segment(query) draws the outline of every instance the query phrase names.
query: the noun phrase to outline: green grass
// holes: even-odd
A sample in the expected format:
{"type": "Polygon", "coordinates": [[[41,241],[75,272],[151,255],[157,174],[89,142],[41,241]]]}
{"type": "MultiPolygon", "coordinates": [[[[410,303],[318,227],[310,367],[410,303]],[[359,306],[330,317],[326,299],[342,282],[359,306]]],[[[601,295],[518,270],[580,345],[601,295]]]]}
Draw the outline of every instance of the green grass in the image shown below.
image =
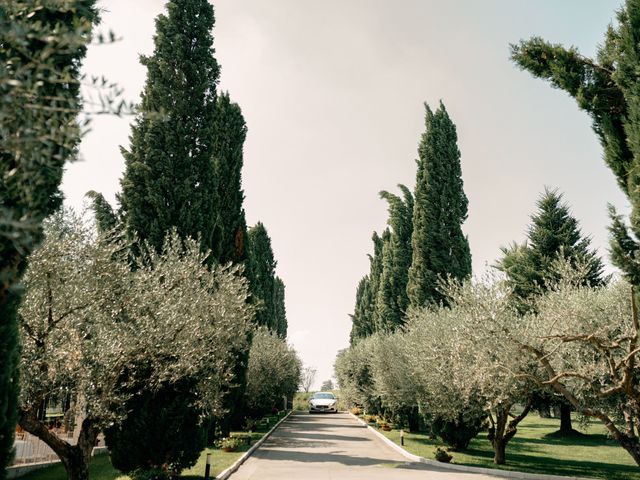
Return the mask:
{"type": "MultiPolygon", "coordinates": [[[[236,452],[224,452],[216,448],[208,448],[203,451],[195,466],[182,472],[181,476],[188,480],[202,479],[204,475],[207,453],[212,453],[212,463],[211,476],[217,475],[237,461],[251,446],[242,444],[236,452]]],[[[93,457],[90,466],[90,480],[130,480],[130,477],[121,473],[112,466],[109,455],[103,454],[93,457]]],[[[61,463],[31,472],[21,477],[20,480],[67,480],[67,475],[61,463]]],[[[283,415],[277,416],[273,415],[268,417],[269,421],[268,425],[264,423],[258,425],[257,431],[252,433],[252,445],[267,433],[283,415]]]]}
{"type": "MultiPolygon", "coordinates": [[[[551,434],[559,429],[558,419],[544,419],[534,415],[530,415],[519,425],[517,435],[508,443],[506,451],[507,464],[502,466],[493,465],[493,451],[490,443],[486,438],[486,433],[482,433],[472,441],[467,452],[452,452],[453,458],[452,462],[458,464],[544,474],[600,478],[610,480],[640,480],[640,469],[625,450],[607,436],[604,427],[597,423],[592,423],[584,430],[580,430],[587,435],[569,439],[556,437],[551,434]]],[[[411,453],[433,460],[436,446],[443,446],[441,442],[429,439],[427,435],[405,432],[405,449],[411,453]]],[[[379,431],[399,445],[400,439],[399,431],[384,432],[379,431]]]]}

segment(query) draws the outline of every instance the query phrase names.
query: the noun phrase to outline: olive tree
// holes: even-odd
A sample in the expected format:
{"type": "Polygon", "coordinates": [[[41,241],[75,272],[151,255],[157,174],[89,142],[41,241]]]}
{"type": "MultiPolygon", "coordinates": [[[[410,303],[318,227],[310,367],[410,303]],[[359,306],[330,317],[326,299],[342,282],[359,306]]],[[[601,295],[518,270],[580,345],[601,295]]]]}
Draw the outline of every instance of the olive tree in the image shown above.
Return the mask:
{"type": "Polygon", "coordinates": [[[302,364],[295,350],[290,346],[275,332],[270,331],[265,327],[259,327],[254,334],[250,350],[247,374],[247,388],[246,393],[248,406],[257,414],[266,412],[280,405],[283,397],[292,398],[295,393],[300,382],[302,364]]]}
{"type": "Polygon", "coordinates": [[[630,283],[620,280],[608,286],[595,289],[580,285],[565,276],[565,280],[551,292],[537,301],[538,315],[529,315],[524,323],[513,333],[514,343],[537,363],[539,368],[531,371],[528,376],[542,385],[551,386],[555,391],[564,396],[578,412],[585,416],[599,419],[610,434],[632,457],[640,466],[640,442],[638,436],[640,429],[640,379],[638,375],[638,358],[640,351],[638,336],[640,328],[634,294],[630,283]]]}
{"type": "Polygon", "coordinates": [[[428,415],[455,422],[486,417],[489,421],[489,439],[494,450],[494,464],[504,464],[506,460],[506,446],[517,432],[517,426],[528,413],[531,407],[530,395],[533,389],[533,382],[520,375],[532,367],[511,339],[511,326],[520,321],[508,302],[510,292],[504,284],[488,279],[451,286],[447,292],[451,307],[414,310],[410,315],[407,347],[409,364],[418,387],[418,400],[428,415]],[[515,411],[519,405],[524,407],[516,416],[515,411]]]}
{"type": "Polygon", "coordinates": [[[153,251],[141,257],[133,267],[128,262],[127,245],[116,241],[101,241],[78,218],[59,215],[47,222],[43,245],[33,253],[24,280],[26,292],[19,313],[23,350],[20,366],[22,382],[19,423],[27,431],[39,437],[61,458],[70,479],[87,479],[91,452],[97,435],[102,428],[120,421],[126,414],[122,407],[136,391],[126,386],[135,386],[143,376],[148,389],[160,388],[164,385],[190,379],[197,393],[197,402],[203,418],[220,408],[223,390],[231,379],[230,369],[232,350],[243,347],[252,312],[247,302],[247,284],[234,268],[210,270],[196,240],[180,240],[175,233],[168,236],[161,254],[153,251]],[[48,430],[36,413],[46,400],[57,399],[69,393],[75,401],[75,412],[80,432],[77,444],[71,445],[48,430]]]}

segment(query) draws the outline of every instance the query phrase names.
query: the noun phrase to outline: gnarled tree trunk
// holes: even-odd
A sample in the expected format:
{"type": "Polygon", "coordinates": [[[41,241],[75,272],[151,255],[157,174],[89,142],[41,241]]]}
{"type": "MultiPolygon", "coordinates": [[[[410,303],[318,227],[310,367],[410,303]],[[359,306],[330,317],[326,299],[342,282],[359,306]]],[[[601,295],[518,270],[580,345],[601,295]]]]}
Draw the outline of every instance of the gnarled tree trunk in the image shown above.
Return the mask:
{"type": "Polygon", "coordinates": [[[500,406],[496,410],[496,420],[490,414],[491,426],[489,430],[488,438],[491,442],[494,452],[494,463],[498,465],[504,465],[506,462],[506,447],[509,441],[514,437],[517,432],[517,426],[528,414],[532,405],[530,400],[521,414],[508,421],[510,411],[513,405],[500,406]]]}
{"type": "Polygon", "coordinates": [[[58,455],[64,466],[69,480],[89,480],[89,472],[88,468],[91,457],[92,450],[95,444],[99,431],[96,427],[91,419],[86,418],[82,423],[79,437],[76,445],[72,445],[57,436],[54,432],[50,431],[44,423],[38,419],[35,409],[29,410],[21,410],[20,414],[19,425],[26,431],[36,436],[44,442],[58,455]]]}

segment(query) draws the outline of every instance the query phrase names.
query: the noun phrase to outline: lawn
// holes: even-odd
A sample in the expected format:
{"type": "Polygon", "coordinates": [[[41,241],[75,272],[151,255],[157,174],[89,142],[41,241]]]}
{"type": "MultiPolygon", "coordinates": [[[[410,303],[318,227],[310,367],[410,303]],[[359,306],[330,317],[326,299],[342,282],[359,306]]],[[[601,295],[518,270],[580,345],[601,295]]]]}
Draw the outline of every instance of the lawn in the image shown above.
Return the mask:
{"type": "MultiPolygon", "coordinates": [[[[607,437],[604,427],[597,423],[590,423],[586,430],[582,429],[584,436],[568,439],[560,439],[551,434],[559,429],[559,420],[541,418],[535,415],[529,415],[518,428],[518,432],[507,446],[507,465],[497,466],[493,464],[493,451],[485,433],[482,433],[471,442],[469,449],[465,452],[452,452],[453,458],[452,462],[458,464],[544,474],[600,478],[610,480],[640,480],[640,469],[628,454],[614,441],[607,437]]],[[[438,441],[430,440],[426,434],[405,433],[405,449],[411,453],[433,460],[435,447],[443,444],[438,441]]],[[[398,429],[387,432],[379,431],[398,444],[401,440],[398,429]]]]}
{"type": "MultiPolygon", "coordinates": [[[[212,454],[212,463],[211,476],[213,477],[229,467],[249,449],[251,445],[241,445],[236,452],[224,452],[217,448],[207,448],[201,454],[197,464],[193,467],[184,471],[181,476],[188,480],[202,479],[204,476],[207,452],[212,454]]],[[[90,480],[130,480],[130,477],[121,473],[112,466],[109,455],[103,454],[95,456],[90,465],[90,480]]],[[[19,478],[21,480],[67,480],[67,475],[61,463],[29,473],[19,478]]],[[[259,424],[256,432],[252,432],[252,444],[264,436],[279,419],[275,416],[270,416],[268,424],[259,424]]]]}

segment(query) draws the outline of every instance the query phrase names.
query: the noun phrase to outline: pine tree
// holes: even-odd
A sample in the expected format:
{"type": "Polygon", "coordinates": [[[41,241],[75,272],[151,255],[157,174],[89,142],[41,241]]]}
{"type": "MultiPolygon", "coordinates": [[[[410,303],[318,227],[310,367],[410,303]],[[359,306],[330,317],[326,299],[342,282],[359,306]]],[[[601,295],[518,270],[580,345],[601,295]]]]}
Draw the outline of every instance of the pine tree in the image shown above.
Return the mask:
{"type": "MultiPolygon", "coordinates": [[[[590,238],[583,236],[577,220],[572,216],[568,205],[563,202],[562,195],[556,191],[545,190],[537,202],[538,211],[531,216],[531,222],[527,234],[527,241],[523,244],[514,243],[511,247],[502,248],[503,257],[495,266],[506,274],[508,283],[512,290],[514,304],[522,314],[532,310],[531,300],[547,291],[558,279],[558,274],[554,264],[558,259],[565,259],[574,265],[581,265],[587,267],[583,280],[584,284],[596,287],[602,285],[605,281],[603,274],[603,263],[595,251],[590,249],[590,238]]],[[[551,404],[555,404],[560,408],[561,418],[560,434],[567,435],[573,434],[570,404],[565,401],[559,401],[544,391],[536,399],[537,407],[548,411],[551,404]]]]}
{"type": "Polygon", "coordinates": [[[611,257],[614,264],[619,267],[634,287],[640,286],[640,261],[637,253],[640,249],[640,177],[637,173],[640,169],[640,81],[636,73],[640,67],[640,55],[637,39],[640,35],[640,0],[627,0],[617,16],[618,25],[609,27],[603,43],[597,50],[596,59],[590,59],[580,54],[575,47],[566,48],[558,44],[550,44],[537,36],[512,46],[512,59],[520,68],[529,72],[534,76],[549,81],[553,87],[563,90],[576,100],[579,107],[591,116],[593,129],[600,141],[604,151],[604,160],[616,177],[618,184],[631,203],[630,229],[621,217],[611,208],[612,221],[611,257]]]}
{"type": "Polygon", "coordinates": [[[42,221],[62,205],[62,195],[59,189],[65,163],[75,155],[80,138],[80,131],[76,116],[81,111],[80,88],[80,69],[91,34],[93,24],[99,20],[94,0],[77,0],[39,3],[18,0],[0,3],[0,178],[0,309],[0,479],[5,478],[5,468],[10,461],[18,412],[18,364],[20,353],[16,312],[22,294],[18,285],[26,269],[26,258],[42,240],[42,221]]]}
{"type": "Polygon", "coordinates": [[[243,163],[243,147],[247,132],[245,121],[240,108],[236,103],[232,103],[228,93],[223,93],[218,98],[216,104],[216,113],[214,127],[214,142],[213,147],[214,171],[217,182],[217,209],[215,221],[216,225],[212,245],[212,253],[217,261],[222,265],[228,262],[239,263],[243,262],[246,256],[245,247],[246,233],[247,229],[243,207],[244,196],[241,185],[242,181],[241,174],[243,163]]]}
{"type": "Polygon", "coordinates": [[[408,271],[411,263],[412,255],[411,238],[413,227],[413,197],[409,189],[403,185],[398,185],[403,193],[404,199],[385,191],[379,195],[389,203],[389,217],[388,222],[391,229],[390,239],[383,247],[383,269],[377,294],[376,303],[376,317],[378,322],[377,329],[384,331],[392,331],[404,323],[404,318],[408,305],[407,289],[408,271]]]}
{"type": "Polygon", "coordinates": [[[588,267],[584,280],[585,285],[599,286],[604,283],[602,261],[594,250],[590,250],[590,239],[582,235],[577,219],[572,216],[568,205],[563,202],[562,194],[555,191],[545,190],[537,202],[538,211],[532,215],[527,234],[527,241],[522,245],[515,244],[508,248],[503,248],[503,258],[495,265],[507,275],[507,281],[513,290],[515,302],[521,312],[530,310],[530,299],[545,292],[557,279],[558,275],[554,263],[560,258],[568,259],[573,265],[584,265],[588,267]]]}
{"type": "Polygon", "coordinates": [[[468,202],[463,189],[460,160],[460,152],[457,146],[456,128],[442,103],[435,113],[426,105],[426,130],[421,139],[414,197],[412,247],[412,260],[408,275],[407,292],[411,306],[418,307],[428,304],[438,304],[446,300],[438,288],[439,281],[448,277],[461,280],[471,275],[471,256],[468,241],[461,228],[462,223],[466,220],[468,202]]]}
{"type": "Polygon", "coordinates": [[[167,15],[161,14],[156,20],[155,48],[152,57],[142,57],[142,62],[147,68],[147,78],[137,119],[132,129],[130,149],[122,151],[125,158],[125,173],[121,181],[122,187],[120,201],[129,232],[158,250],[162,247],[167,231],[175,227],[181,237],[200,237],[204,248],[211,248],[217,203],[217,188],[212,167],[216,90],[220,69],[213,55],[213,38],[211,33],[214,23],[213,8],[207,0],[172,0],[167,5],[167,15]]]}
{"type": "Polygon", "coordinates": [[[250,284],[250,289],[255,303],[259,305],[259,309],[256,315],[256,324],[259,326],[264,326],[273,331],[277,331],[277,327],[274,302],[275,274],[276,263],[271,245],[271,241],[267,231],[262,223],[258,222],[255,226],[250,228],[248,232],[248,265],[250,284]]]}

